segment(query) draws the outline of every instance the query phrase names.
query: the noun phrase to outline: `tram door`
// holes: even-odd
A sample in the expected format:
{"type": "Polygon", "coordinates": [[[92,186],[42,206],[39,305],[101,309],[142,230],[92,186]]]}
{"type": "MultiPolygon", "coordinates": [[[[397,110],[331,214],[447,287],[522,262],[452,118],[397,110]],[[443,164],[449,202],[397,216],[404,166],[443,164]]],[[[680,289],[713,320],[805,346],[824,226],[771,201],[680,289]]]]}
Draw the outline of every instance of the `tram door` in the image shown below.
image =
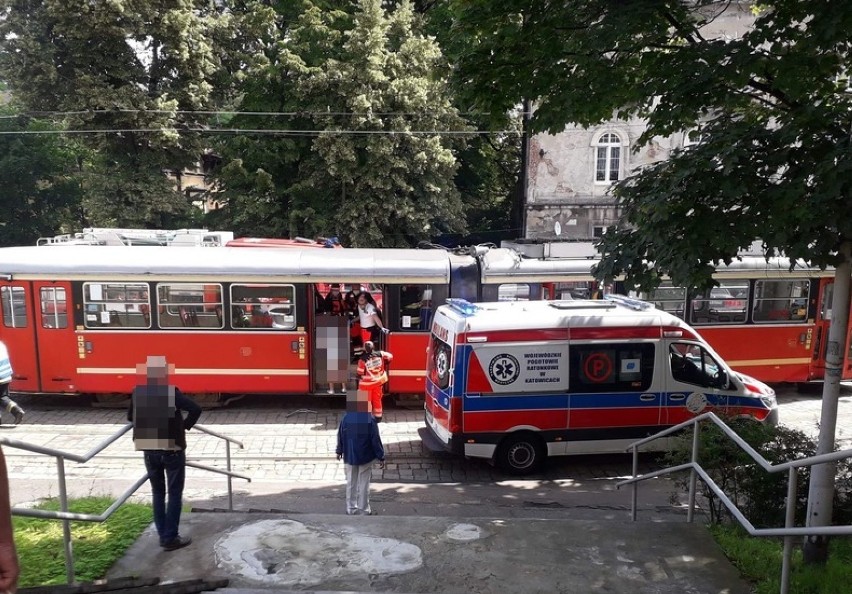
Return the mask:
{"type": "Polygon", "coordinates": [[[14,391],[33,392],[41,391],[35,329],[35,320],[33,314],[32,284],[27,282],[23,283],[10,282],[0,286],[0,305],[2,305],[2,328],[0,328],[0,336],[8,349],[13,369],[13,381],[10,388],[14,391]]]}
{"type": "MultiPolygon", "coordinates": [[[[814,348],[812,358],[811,375],[813,379],[820,379],[824,378],[830,326],[832,319],[833,290],[834,286],[833,279],[821,279],[819,299],[819,307],[814,329],[814,348]]],[[[852,379],[852,342],[852,333],[847,325],[845,342],[842,346],[844,357],[842,369],[842,379],[852,379]]],[[[852,322],[852,315],[849,320],[852,322]]]]}
{"type": "Polygon", "coordinates": [[[82,343],[78,345],[74,325],[73,306],[71,302],[71,288],[69,282],[51,282],[35,281],[33,285],[33,293],[36,312],[35,330],[39,347],[41,389],[45,392],[76,392],[77,367],[80,361],[79,354],[85,347],[82,343]]]}

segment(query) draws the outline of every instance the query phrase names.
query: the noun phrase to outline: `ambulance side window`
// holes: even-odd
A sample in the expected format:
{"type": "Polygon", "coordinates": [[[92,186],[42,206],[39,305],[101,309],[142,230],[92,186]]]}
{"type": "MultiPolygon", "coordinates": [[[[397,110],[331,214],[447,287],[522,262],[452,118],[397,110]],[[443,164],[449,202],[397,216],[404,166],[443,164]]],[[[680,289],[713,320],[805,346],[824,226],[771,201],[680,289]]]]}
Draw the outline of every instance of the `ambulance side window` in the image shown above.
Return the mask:
{"type": "Polygon", "coordinates": [[[611,392],[645,391],[650,388],[653,377],[655,354],[655,345],[651,343],[633,344],[583,345],[571,345],[570,350],[570,369],[571,391],[576,393],[589,392],[601,393],[611,392]]]}
{"type": "Polygon", "coordinates": [[[701,346],[689,343],[672,343],[669,348],[669,355],[672,378],[677,381],[703,387],[724,389],[728,387],[728,377],[722,366],[701,346]]]}

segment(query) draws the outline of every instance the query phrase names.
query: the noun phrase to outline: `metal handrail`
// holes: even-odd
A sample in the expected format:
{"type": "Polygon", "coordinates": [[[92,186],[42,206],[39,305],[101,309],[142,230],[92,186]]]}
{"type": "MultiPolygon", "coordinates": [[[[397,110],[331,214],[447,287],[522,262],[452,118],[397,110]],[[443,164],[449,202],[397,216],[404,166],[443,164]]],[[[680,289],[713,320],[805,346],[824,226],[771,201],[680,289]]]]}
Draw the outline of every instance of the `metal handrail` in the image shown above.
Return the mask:
{"type": "Polygon", "coordinates": [[[632,484],[631,518],[635,522],[637,517],[638,482],[690,469],[689,496],[687,522],[693,522],[696,496],[696,479],[700,477],[749,535],[760,537],[784,537],[780,594],[787,594],[789,590],[790,566],[792,558],[793,539],[797,536],[826,535],[852,535],[852,525],[812,527],[794,527],[798,468],[832,462],[852,457],[852,449],[846,449],[835,452],[807,457],[778,464],[771,464],[711,411],[632,443],[628,449],[633,454],[633,477],[616,483],[617,488],[632,484]],[[716,425],[760,466],[769,473],[788,472],[788,484],[784,528],[755,528],[698,462],[699,430],[701,421],[711,421],[716,425]],[[693,427],[692,460],[687,463],[638,475],[638,455],[639,447],[655,440],[672,434],[691,426],[693,427]]]}
{"type": "MultiPolygon", "coordinates": [[[[73,553],[71,541],[70,521],[104,522],[140,488],[149,480],[147,472],[123,493],[101,514],[82,514],[69,512],[66,486],[65,459],[80,463],[88,462],[132,429],[133,423],[129,422],[83,455],[76,454],[44,446],[37,445],[7,438],[0,438],[0,445],[12,448],[50,456],[56,458],[59,487],[60,511],[42,510],[11,507],[11,514],[19,516],[61,520],[63,524],[63,535],[67,582],[71,584],[75,582],[73,553]]],[[[227,470],[186,461],[186,466],[227,476],[229,511],[233,511],[233,499],[232,478],[239,478],[251,482],[251,477],[232,471],[230,443],[235,443],[242,449],[244,445],[240,441],[223,435],[199,425],[193,427],[211,436],[225,441],[227,470]]]]}

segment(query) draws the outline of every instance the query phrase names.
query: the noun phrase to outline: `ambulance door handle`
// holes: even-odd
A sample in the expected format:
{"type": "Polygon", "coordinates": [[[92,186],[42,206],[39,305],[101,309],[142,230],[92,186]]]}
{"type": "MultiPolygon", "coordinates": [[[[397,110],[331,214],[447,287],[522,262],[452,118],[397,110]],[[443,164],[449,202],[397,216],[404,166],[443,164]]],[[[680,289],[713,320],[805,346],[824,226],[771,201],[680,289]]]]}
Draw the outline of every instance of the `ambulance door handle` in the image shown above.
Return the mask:
{"type": "Polygon", "coordinates": [[[685,395],[683,394],[671,394],[669,397],[670,400],[675,401],[680,401],[685,400],[685,395]]]}
{"type": "Polygon", "coordinates": [[[651,401],[656,400],[657,396],[654,394],[643,394],[639,397],[641,401],[651,401]]]}

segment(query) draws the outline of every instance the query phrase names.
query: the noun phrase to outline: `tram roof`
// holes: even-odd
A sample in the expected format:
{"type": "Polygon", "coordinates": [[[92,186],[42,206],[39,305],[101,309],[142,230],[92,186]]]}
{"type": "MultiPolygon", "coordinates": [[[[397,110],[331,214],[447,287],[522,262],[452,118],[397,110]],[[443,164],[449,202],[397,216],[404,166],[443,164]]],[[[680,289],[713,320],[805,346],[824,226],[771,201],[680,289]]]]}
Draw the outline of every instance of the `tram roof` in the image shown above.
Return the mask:
{"type": "Polygon", "coordinates": [[[438,250],[384,249],[306,250],[275,248],[248,250],[237,247],[211,247],[98,246],[0,247],[0,274],[21,280],[45,279],[58,280],[115,280],[131,278],[199,280],[304,282],[308,281],[357,282],[374,279],[385,282],[422,283],[448,282],[450,278],[450,259],[447,252],[438,250]]]}
{"type": "MultiPolygon", "coordinates": [[[[557,258],[541,259],[524,257],[510,249],[493,249],[481,255],[482,266],[481,279],[484,284],[538,282],[546,279],[552,282],[595,281],[590,269],[599,262],[599,258],[557,258]]],[[[833,270],[823,270],[808,266],[803,260],[796,260],[791,271],[791,259],[784,257],[773,257],[768,259],[759,255],[744,255],[728,264],[720,264],[716,266],[715,277],[721,279],[782,278],[833,276],[833,270]]]]}

